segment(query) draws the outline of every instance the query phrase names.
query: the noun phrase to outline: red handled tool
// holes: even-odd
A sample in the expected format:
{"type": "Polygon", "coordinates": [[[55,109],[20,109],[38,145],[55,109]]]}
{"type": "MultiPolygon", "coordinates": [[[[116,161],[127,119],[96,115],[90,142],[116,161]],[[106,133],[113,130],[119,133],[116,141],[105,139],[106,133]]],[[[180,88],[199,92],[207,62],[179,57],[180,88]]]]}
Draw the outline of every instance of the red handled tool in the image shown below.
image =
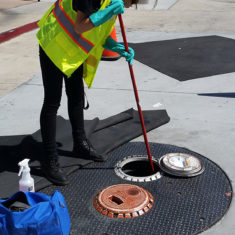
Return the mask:
{"type": "MultiPolygon", "coordinates": [[[[144,135],[144,138],[147,151],[150,164],[152,171],[153,172],[154,172],[154,168],[152,158],[148,141],[147,137],[146,130],[145,126],[142,112],[141,107],[139,103],[139,98],[136,84],[133,70],[133,66],[129,64],[129,68],[131,76],[133,86],[134,90],[135,96],[136,101],[139,115],[141,123],[143,135],[144,135]]],[[[123,39],[126,51],[129,52],[128,45],[124,28],[123,20],[121,15],[118,15],[119,20],[122,34],[123,39]]]]}

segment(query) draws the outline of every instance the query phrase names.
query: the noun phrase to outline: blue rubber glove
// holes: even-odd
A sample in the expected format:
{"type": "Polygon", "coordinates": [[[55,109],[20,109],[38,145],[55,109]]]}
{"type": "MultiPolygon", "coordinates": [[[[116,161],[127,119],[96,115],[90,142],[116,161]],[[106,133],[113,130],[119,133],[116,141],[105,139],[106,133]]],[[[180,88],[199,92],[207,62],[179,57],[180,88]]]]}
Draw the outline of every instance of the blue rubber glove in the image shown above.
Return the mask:
{"type": "Polygon", "coordinates": [[[111,0],[110,4],[104,9],[102,10],[100,10],[94,13],[89,16],[90,19],[94,25],[96,27],[102,24],[108,20],[114,15],[116,15],[124,13],[124,5],[123,0],[111,0]]]}
{"type": "Polygon", "coordinates": [[[128,47],[129,51],[129,53],[125,50],[125,46],[124,45],[119,43],[112,39],[112,37],[108,37],[104,45],[102,46],[106,49],[111,51],[116,52],[121,55],[121,56],[126,58],[126,62],[127,61],[131,64],[129,65],[133,65],[134,51],[131,47],[128,47]]]}

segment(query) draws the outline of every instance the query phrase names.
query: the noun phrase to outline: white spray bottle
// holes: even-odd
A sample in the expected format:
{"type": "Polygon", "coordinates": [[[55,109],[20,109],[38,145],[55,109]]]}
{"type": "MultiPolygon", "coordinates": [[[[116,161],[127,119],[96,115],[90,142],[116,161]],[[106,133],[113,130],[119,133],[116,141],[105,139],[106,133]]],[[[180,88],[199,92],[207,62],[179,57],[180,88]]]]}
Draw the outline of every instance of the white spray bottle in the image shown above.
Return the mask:
{"type": "Polygon", "coordinates": [[[34,184],[34,180],[31,176],[30,173],[30,169],[28,165],[28,162],[31,160],[29,159],[25,159],[18,163],[19,167],[20,165],[20,170],[18,176],[20,176],[22,172],[22,177],[19,182],[19,190],[22,191],[35,192],[34,184]]]}

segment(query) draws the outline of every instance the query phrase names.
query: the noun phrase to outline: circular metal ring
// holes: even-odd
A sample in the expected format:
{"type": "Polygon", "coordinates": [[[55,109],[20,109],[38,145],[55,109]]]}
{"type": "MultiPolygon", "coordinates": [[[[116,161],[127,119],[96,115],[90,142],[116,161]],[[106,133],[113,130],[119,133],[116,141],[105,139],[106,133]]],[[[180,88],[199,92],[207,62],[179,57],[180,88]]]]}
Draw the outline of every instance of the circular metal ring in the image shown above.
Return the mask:
{"type": "Polygon", "coordinates": [[[124,159],[116,163],[115,170],[116,175],[117,175],[123,179],[130,181],[137,182],[148,182],[156,180],[162,177],[159,170],[160,170],[159,167],[158,160],[154,158],[152,158],[153,163],[155,167],[155,172],[146,176],[136,176],[130,175],[124,172],[123,169],[127,164],[137,162],[148,162],[148,156],[144,155],[134,155],[126,157],[124,159]]]}

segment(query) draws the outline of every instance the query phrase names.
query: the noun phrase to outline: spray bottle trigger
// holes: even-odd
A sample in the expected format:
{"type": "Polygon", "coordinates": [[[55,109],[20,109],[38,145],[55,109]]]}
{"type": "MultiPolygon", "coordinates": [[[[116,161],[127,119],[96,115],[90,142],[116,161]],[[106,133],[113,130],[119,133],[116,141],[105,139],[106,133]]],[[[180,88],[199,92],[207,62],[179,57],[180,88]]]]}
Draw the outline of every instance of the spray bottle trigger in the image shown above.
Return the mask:
{"type": "Polygon", "coordinates": [[[25,168],[29,168],[28,164],[30,160],[31,159],[25,159],[18,163],[18,166],[20,166],[20,170],[18,175],[19,177],[24,169],[25,168]]]}

